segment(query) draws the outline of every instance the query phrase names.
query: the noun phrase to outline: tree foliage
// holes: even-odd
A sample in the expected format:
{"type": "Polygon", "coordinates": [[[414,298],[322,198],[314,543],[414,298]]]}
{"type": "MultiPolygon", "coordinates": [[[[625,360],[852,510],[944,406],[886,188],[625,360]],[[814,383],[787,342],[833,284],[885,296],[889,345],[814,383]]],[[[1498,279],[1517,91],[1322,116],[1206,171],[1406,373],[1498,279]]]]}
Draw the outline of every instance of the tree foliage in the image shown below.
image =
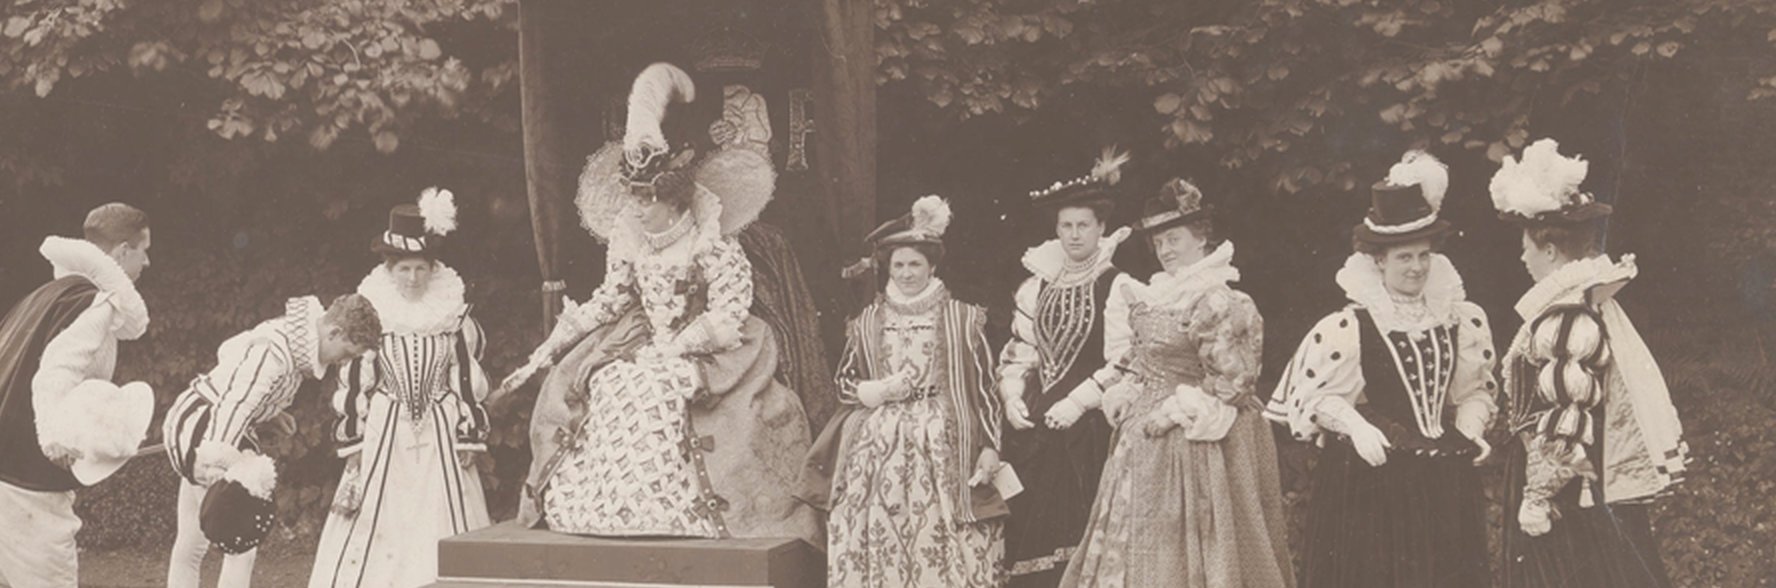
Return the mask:
{"type": "MultiPolygon", "coordinates": [[[[877,0],[879,83],[914,85],[936,107],[956,117],[1027,112],[1076,90],[1109,88],[1151,96],[1152,120],[1168,146],[1195,151],[1227,168],[1255,167],[1288,193],[1321,184],[1350,189],[1358,182],[1338,154],[1354,125],[1390,130],[1401,143],[1422,147],[1455,146],[1498,159],[1529,141],[1529,124],[1537,106],[1558,106],[1605,91],[1647,61],[1683,59],[1686,48],[1713,36],[1741,35],[1776,44],[1776,4],[1745,0],[1546,0],[1497,3],[1450,0],[1271,0],[1196,2],[1145,2],[1129,0],[877,0]]],[[[1776,76],[1766,71],[1748,99],[1776,97],[1776,76]]]]}
{"type": "Polygon", "coordinates": [[[225,138],[257,138],[272,142],[294,135],[323,150],[346,132],[365,131],[383,153],[397,149],[402,131],[428,116],[450,117],[486,110],[477,108],[510,81],[514,72],[513,0],[418,0],[398,2],[359,0],[11,0],[0,21],[0,85],[47,98],[74,80],[112,75],[159,76],[175,80],[208,112],[207,128],[225,138]],[[454,30],[478,41],[505,38],[508,42],[466,44],[460,50],[446,41],[454,30]]]}

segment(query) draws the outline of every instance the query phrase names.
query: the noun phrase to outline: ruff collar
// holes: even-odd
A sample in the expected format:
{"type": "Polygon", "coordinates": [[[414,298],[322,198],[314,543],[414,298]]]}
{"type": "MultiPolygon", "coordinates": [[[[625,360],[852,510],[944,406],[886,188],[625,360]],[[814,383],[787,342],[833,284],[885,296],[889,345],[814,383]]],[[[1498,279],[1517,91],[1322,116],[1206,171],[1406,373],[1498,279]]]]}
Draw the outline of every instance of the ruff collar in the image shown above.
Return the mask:
{"type": "Polygon", "coordinates": [[[1350,301],[1368,310],[1381,330],[1391,332],[1419,332],[1441,325],[1453,324],[1460,321],[1456,311],[1457,304],[1467,300],[1462,278],[1447,257],[1441,254],[1433,254],[1431,265],[1423,293],[1428,312],[1417,323],[1409,323],[1398,310],[1393,297],[1384,286],[1381,270],[1369,254],[1353,253],[1336,275],[1336,282],[1344,291],[1350,301]]]}
{"type": "Polygon", "coordinates": [[[607,254],[621,260],[634,261],[647,254],[664,256],[680,265],[688,264],[691,258],[712,248],[721,238],[723,208],[719,196],[701,185],[696,185],[691,207],[679,221],[694,225],[688,231],[667,243],[650,244],[648,234],[634,215],[627,212],[620,214],[612,229],[607,254]]]}
{"type": "MultiPolygon", "coordinates": [[[[1059,239],[1050,239],[1039,245],[1027,249],[1022,258],[1022,264],[1032,275],[1045,282],[1056,282],[1061,278],[1067,262],[1067,257],[1059,239]]],[[[1093,279],[1114,267],[1112,261],[1117,247],[1132,233],[1128,227],[1124,227],[1100,238],[1096,258],[1090,262],[1091,270],[1085,274],[1089,279],[1093,279]]]]}
{"type": "Polygon", "coordinates": [[[948,291],[941,278],[934,276],[920,293],[910,296],[903,293],[891,283],[884,288],[885,299],[888,306],[900,313],[911,315],[923,315],[948,297],[948,291]]]}
{"type": "Polygon", "coordinates": [[[406,335],[432,335],[456,330],[466,309],[464,305],[464,285],[457,271],[438,261],[423,297],[417,301],[404,298],[384,265],[377,265],[360,283],[357,292],[370,301],[377,312],[385,332],[406,335]]]}
{"type": "Polygon", "coordinates": [[[1623,255],[1619,262],[1612,261],[1606,254],[1571,262],[1549,274],[1529,289],[1514,307],[1519,316],[1527,320],[1532,320],[1550,307],[1559,304],[1581,304],[1586,302],[1586,295],[1595,286],[1629,281],[1638,275],[1634,254],[1623,255]]]}
{"type": "Polygon", "coordinates": [[[116,310],[110,326],[111,334],[120,340],[134,340],[144,334],[149,322],[148,312],[144,301],[136,289],[134,283],[118,263],[94,244],[84,240],[50,236],[45,239],[38,251],[53,266],[56,280],[70,275],[82,277],[96,286],[103,294],[108,295],[111,306],[116,310]]]}
{"type": "Polygon", "coordinates": [[[317,380],[324,379],[326,368],[319,359],[320,343],[323,332],[322,320],[325,311],[320,301],[314,295],[288,299],[286,305],[285,321],[278,327],[290,343],[291,356],[297,371],[307,373],[317,380]]]}
{"type": "Polygon", "coordinates": [[[1190,265],[1175,272],[1160,271],[1154,274],[1144,290],[1144,299],[1150,304],[1163,307],[1177,306],[1188,302],[1192,295],[1216,286],[1223,286],[1240,278],[1240,272],[1232,263],[1235,248],[1231,240],[1225,241],[1206,256],[1190,265]]]}

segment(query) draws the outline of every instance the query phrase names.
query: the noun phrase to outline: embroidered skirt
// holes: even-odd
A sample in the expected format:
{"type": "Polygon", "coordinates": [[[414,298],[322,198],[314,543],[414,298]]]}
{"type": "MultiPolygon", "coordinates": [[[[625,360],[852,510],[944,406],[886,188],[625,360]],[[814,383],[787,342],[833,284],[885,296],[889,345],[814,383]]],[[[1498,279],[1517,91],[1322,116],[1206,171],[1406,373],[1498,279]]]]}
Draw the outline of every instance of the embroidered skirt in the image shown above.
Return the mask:
{"type": "Polygon", "coordinates": [[[985,587],[1001,586],[1005,583],[1003,529],[999,520],[970,523],[958,519],[959,506],[951,503],[958,480],[951,479],[956,455],[953,430],[937,397],[873,408],[856,426],[850,453],[841,459],[835,476],[828,530],[828,586],[837,587],[901,588],[914,586],[985,587]]]}

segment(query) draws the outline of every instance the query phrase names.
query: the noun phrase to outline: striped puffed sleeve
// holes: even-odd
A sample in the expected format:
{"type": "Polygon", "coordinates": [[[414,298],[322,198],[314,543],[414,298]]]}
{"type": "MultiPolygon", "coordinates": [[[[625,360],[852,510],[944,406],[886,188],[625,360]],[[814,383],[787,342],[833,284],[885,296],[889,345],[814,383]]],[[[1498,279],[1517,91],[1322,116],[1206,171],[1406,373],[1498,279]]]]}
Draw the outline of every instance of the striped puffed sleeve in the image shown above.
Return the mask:
{"type": "Polygon", "coordinates": [[[489,389],[489,383],[481,365],[485,348],[484,331],[473,318],[465,317],[462,327],[459,331],[454,345],[448,383],[461,407],[457,428],[457,447],[462,450],[485,451],[489,420],[483,405],[489,389]]]}
{"type": "Polygon", "coordinates": [[[370,352],[352,360],[338,369],[333,384],[334,388],[331,403],[337,418],[334,437],[338,455],[342,457],[352,456],[361,449],[365,422],[369,415],[371,393],[379,384],[379,374],[375,352],[370,352]]]}
{"type": "Polygon", "coordinates": [[[1027,374],[1036,369],[1040,361],[1036,346],[1035,315],[1040,287],[1040,279],[1032,277],[1025,280],[1014,294],[1014,312],[1011,325],[1011,337],[1001,352],[998,376],[1000,380],[1015,380],[1025,378],[1027,374]]]}

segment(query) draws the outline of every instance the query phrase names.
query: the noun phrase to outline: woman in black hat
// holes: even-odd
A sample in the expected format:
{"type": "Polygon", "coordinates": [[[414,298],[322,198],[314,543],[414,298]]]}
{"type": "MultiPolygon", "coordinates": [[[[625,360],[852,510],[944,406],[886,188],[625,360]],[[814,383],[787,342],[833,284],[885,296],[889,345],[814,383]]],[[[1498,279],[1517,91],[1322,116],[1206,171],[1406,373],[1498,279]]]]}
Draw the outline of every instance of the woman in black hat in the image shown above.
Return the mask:
{"type": "Polygon", "coordinates": [[[1163,267],[1146,285],[1126,285],[1111,295],[1124,300],[1123,309],[1106,318],[1131,330],[1133,344],[1117,365],[1100,373],[1107,385],[1102,408],[1119,431],[1104,470],[1085,535],[1062,580],[1062,586],[1290,587],[1293,581],[1274,445],[1254,389],[1262,351],[1262,319],[1250,297],[1229,287],[1240,275],[1231,263],[1235,246],[1217,235],[1199,189],[1178,178],[1148,202],[1137,226],[1163,267]]]}
{"type": "Polygon", "coordinates": [[[1119,358],[1130,344],[1125,322],[1106,320],[1107,312],[1117,306],[1111,295],[1119,284],[1134,282],[1111,262],[1117,246],[1131,234],[1128,227],[1105,233],[1125,155],[1106,150],[1089,174],[1029,193],[1036,208],[1053,216],[1056,237],[1026,251],[1021,262],[1032,275],[1016,290],[1012,337],[1002,352],[998,380],[1011,430],[1006,432],[1004,461],[1015,470],[1025,490],[1009,501],[1013,514],[1006,522],[1008,566],[1013,587],[1055,586],[1083,535],[1110,443],[1111,426],[1098,410],[1102,390],[1095,373],[1119,358]]]}
{"type": "Polygon", "coordinates": [[[438,540],[491,524],[479,475],[468,455],[485,451],[486,416],[481,407],[489,388],[480,364],[484,338],[464,299],[465,284],[455,270],[437,260],[439,240],[456,228],[456,208],[450,191],[431,188],[422,193],[417,205],[404,204],[391,211],[389,228],[372,246],[384,259],[360,283],[356,292],[372,303],[384,329],[380,350],[341,366],[332,406],[341,415],[336,437],[347,463],[322,535],[309,586],[419,586],[436,580],[438,540]]]}
{"type": "Polygon", "coordinates": [[[1494,351],[1485,312],[1466,299],[1461,278],[1447,258],[1437,252],[1451,226],[1437,217],[1448,184],[1446,167],[1427,153],[1412,151],[1372,188],[1372,208],[1353,234],[1355,250],[1336,277],[1351,305],[1321,320],[1301,343],[1273,395],[1267,416],[1289,425],[1297,439],[1317,441],[1324,449],[1315,470],[1302,572],[1302,586],[1352,588],[1488,587],[1490,583],[1481,486],[1475,465],[1491,451],[1482,437],[1495,411],[1494,351]]]}
{"type": "Polygon", "coordinates": [[[1505,376],[1511,430],[1517,434],[1506,449],[1507,489],[1504,586],[1515,588],[1659,588],[1671,585],[1649,523],[1650,502],[1681,480],[1687,458],[1681,424],[1658,365],[1614,295],[1638,274],[1632,254],[1613,262],[1599,247],[1600,226],[1613,209],[1579,188],[1588,171],[1588,162],[1560,155],[1555,141],[1545,138],[1527,147],[1520,161],[1507,157],[1490,183],[1494,204],[1503,218],[1523,228],[1523,264],[1537,283],[1515,305],[1524,322],[1506,353],[1505,376]]]}
{"type": "Polygon", "coordinates": [[[828,585],[849,587],[926,586],[981,587],[1004,585],[1002,519],[1008,510],[994,479],[999,473],[1000,424],[1004,415],[991,384],[994,361],[984,335],[985,310],[953,299],[935,272],[943,257],[942,236],[951,220],[948,204],[935,195],[916,201],[911,214],[883,225],[867,238],[875,245],[874,265],[887,270],[889,280],[880,297],[847,326],[847,343],[838,371],[841,407],[811,452],[803,490],[807,500],[828,510],[828,585]]]}

